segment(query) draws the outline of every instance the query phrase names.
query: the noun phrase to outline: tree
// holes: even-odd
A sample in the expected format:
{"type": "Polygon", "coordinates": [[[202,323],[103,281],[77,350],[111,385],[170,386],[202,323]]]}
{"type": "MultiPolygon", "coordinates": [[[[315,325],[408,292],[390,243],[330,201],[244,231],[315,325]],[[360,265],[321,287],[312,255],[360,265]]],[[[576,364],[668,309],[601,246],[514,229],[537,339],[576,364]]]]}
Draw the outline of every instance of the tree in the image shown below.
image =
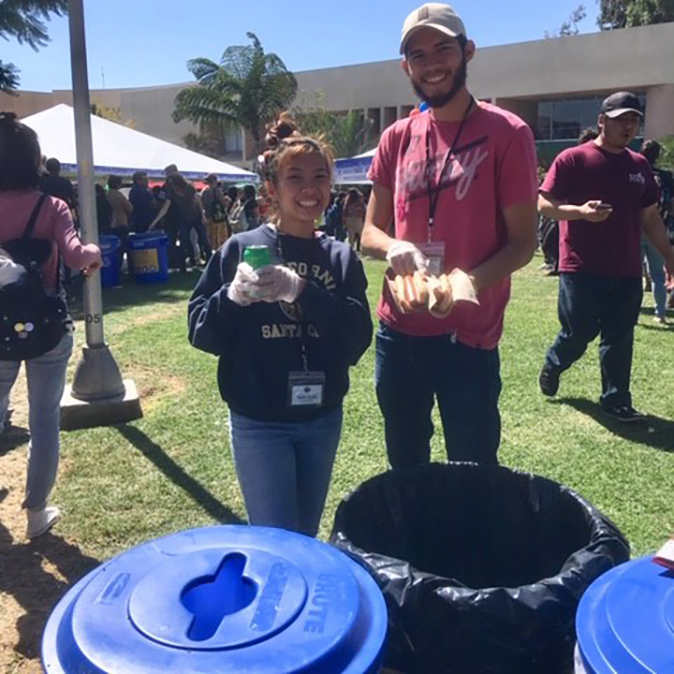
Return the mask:
{"type": "Polygon", "coordinates": [[[219,159],[224,151],[222,147],[222,143],[208,135],[191,132],[182,136],[183,143],[186,148],[204,155],[219,159]]]}
{"type": "Polygon", "coordinates": [[[361,110],[353,110],[343,114],[326,110],[323,92],[316,92],[314,102],[309,104],[303,99],[293,110],[293,115],[303,133],[316,136],[322,136],[331,147],[337,157],[350,157],[361,153],[375,145],[377,139],[372,136],[373,121],[365,117],[361,110]]]}
{"type": "Polygon", "coordinates": [[[598,24],[601,30],[609,30],[669,22],[674,21],[674,0],[598,0],[600,7],[600,14],[598,18],[598,24]]]}
{"type": "Polygon", "coordinates": [[[94,102],[90,104],[90,110],[91,114],[106,120],[131,128],[135,128],[135,122],[131,119],[124,121],[122,116],[121,109],[118,107],[107,106],[101,103],[94,102]]]}
{"type": "Polygon", "coordinates": [[[674,171],[674,134],[666,137],[659,139],[662,148],[658,164],[658,166],[674,171]]]}
{"type": "Polygon", "coordinates": [[[187,67],[197,80],[198,85],[185,88],[176,96],[173,117],[174,121],[188,120],[199,125],[201,133],[222,139],[228,129],[240,126],[247,130],[255,141],[257,152],[261,151],[267,125],[283,111],[289,107],[297,92],[297,81],[277,54],[266,53],[256,35],[250,32],[246,34],[253,44],[244,46],[229,46],[218,64],[206,58],[197,58],[189,61],[187,67]]]}
{"type": "Polygon", "coordinates": [[[5,92],[13,95],[17,95],[14,90],[18,87],[19,80],[18,76],[19,70],[11,63],[4,63],[0,60],[0,92],[5,92]]]}
{"type": "Polygon", "coordinates": [[[568,20],[562,23],[562,24],[558,30],[552,33],[545,31],[544,35],[546,39],[575,35],[579,33],[578,24],[587,17],[587,12],[584,5],[579,5],[570,15],[568,20]]]}
{"type": "MultiPolygon", "coordinates": [[[[0,5],[0,36],[7,40],[11,37],[15,38],[21,44],[26,43],[35,50],[46,45],[49,39],[44,21],[48,19],[52,13],[62,17],[67,11],[67,0],[1,0],[0,5]]],[[[18,70],[14,64],[0,62],[0,91],[10,92],[16,89],[19,83],[18,70]]]]}

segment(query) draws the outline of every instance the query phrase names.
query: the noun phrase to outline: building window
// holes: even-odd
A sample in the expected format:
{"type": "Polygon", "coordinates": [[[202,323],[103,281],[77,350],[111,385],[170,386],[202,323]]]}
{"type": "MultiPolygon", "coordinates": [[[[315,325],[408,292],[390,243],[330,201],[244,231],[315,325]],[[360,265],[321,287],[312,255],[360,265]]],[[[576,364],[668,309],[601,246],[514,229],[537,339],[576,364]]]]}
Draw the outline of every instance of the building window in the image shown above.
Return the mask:
{"type": "MultiPolygon", "coordinates": [[[[536,126],[534,130],[537,140],[572,140],[577,139],[582,131],[589,127],[596,127],[597,118],[601,104],[605,96],[591,97],[593,98],[549,100],[539,102],[538,106],[536,126]]],[[[643,92],[638,95],[645,111],[646,96],[643,92]]]]}
{"type": "Polygon", "coordinates": [[[243,150],[242,132],[240,128],[236,127],[228,130],[225,136],[225,152],[242,152],[243,150]]]}

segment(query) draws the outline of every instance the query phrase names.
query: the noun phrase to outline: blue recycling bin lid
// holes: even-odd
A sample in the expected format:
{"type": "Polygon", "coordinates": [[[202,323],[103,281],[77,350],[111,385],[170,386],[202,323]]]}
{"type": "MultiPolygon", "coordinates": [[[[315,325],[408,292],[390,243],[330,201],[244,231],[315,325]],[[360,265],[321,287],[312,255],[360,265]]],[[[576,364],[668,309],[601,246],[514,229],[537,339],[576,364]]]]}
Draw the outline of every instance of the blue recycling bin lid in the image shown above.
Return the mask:
{"type": "Polygon", "coordinates": [[[653,563],[650,556],[631,561],[614,568],[597,579],[583,595],[576,617],[576,626],[578,645],[587,674],[630,674],[674,672],[674,572],[653,563]]]}
{"type": "Polygon", "coordinates": [[[42,655],[44,669],[50,674],[77,672],[111,673],[116,672],[153,673],[230,672],[329,674],[359,674],[379,672],[386,632],[387,620],[385,602],[375,582],[359,565],[331,546],[301,535],[278,529],[242,526],[219,526],[190,530],[145,543],[106,562],[78,582],[57,605],[49,619],[43,636],[42,655]]]}

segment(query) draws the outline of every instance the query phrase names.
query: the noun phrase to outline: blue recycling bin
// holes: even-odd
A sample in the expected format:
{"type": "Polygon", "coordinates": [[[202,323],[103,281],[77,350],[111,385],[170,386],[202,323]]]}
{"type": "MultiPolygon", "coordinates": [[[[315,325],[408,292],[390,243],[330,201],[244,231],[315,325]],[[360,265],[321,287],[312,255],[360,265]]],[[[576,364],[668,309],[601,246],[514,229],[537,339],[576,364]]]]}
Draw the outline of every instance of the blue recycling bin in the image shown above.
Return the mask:
{"type": "Polygon", "coordinates": [[[576,672],[587,674],[637,674],[674,672],[674,572],[653,563],[650,556],[630,561],[616,567],[598,578],[585,593],[580,603],[576,618],[577,646],[576,672]]]}
{"type": "Polygon", "coordinates": [[[100,235],[99,242],[103,264],[101,271],[101,284],[104,288],[120,286],[120,262],[119,249],[121,244],[119,238],[113,235],[100,235]]]}
{"type": "Polygon", "coordinates": [[[217,526],[181,532],[143,544],[106,562],[78,582],[57,605],[49,619],[43,636],[42,660],[46,673],[59,674],[77,672],[153,674],[220,672],[247,672],[259,674],[369,674],[379,672],[387,626],[386,604],[376,584],[361,567],[335,548],[316,540],[280,529],[242,526],[217,526]]]}
{"type": "Polygon", "coordinates": [[[163,283],[168,281],[169,274],[168,263],[168,238],[164,233],[148,232],[146,233],[133,234],[128,237],[129,253],[135,281],[139,284],[163,283]]]}

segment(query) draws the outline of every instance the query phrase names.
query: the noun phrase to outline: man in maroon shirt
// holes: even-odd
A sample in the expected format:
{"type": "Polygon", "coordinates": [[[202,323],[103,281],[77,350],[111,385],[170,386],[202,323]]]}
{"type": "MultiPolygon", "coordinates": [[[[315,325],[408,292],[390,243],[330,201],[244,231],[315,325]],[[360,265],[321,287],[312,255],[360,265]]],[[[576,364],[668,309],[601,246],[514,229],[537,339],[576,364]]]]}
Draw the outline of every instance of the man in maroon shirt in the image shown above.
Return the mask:
{"type": "Polygon", "coordinates": [[[556,395],[559,385],[560,375],[582,356],[590,342],[601,335],[599,347],[602,382],[601,404],[604,412],[621,421],[634,422],[644,417],[632,407],[630,384],[634,331],[642,301],[640,236],[642,231],[661,254],[670,273],[674,270],[674,253],[668,242],[657,206],[657,187],[647,160],[627,148],[639,130],[643,113],[638,97],[628,92],[618,92],[608,97],[602,104],[598,120],[600,135],[595,140],[564,151],[556,158],[540,190],[539,211],[543,215],[560,221],[560,278],[558,307],[561,329],[545,360],[539,379],[541,391],[548,396],[556,395]]]}

